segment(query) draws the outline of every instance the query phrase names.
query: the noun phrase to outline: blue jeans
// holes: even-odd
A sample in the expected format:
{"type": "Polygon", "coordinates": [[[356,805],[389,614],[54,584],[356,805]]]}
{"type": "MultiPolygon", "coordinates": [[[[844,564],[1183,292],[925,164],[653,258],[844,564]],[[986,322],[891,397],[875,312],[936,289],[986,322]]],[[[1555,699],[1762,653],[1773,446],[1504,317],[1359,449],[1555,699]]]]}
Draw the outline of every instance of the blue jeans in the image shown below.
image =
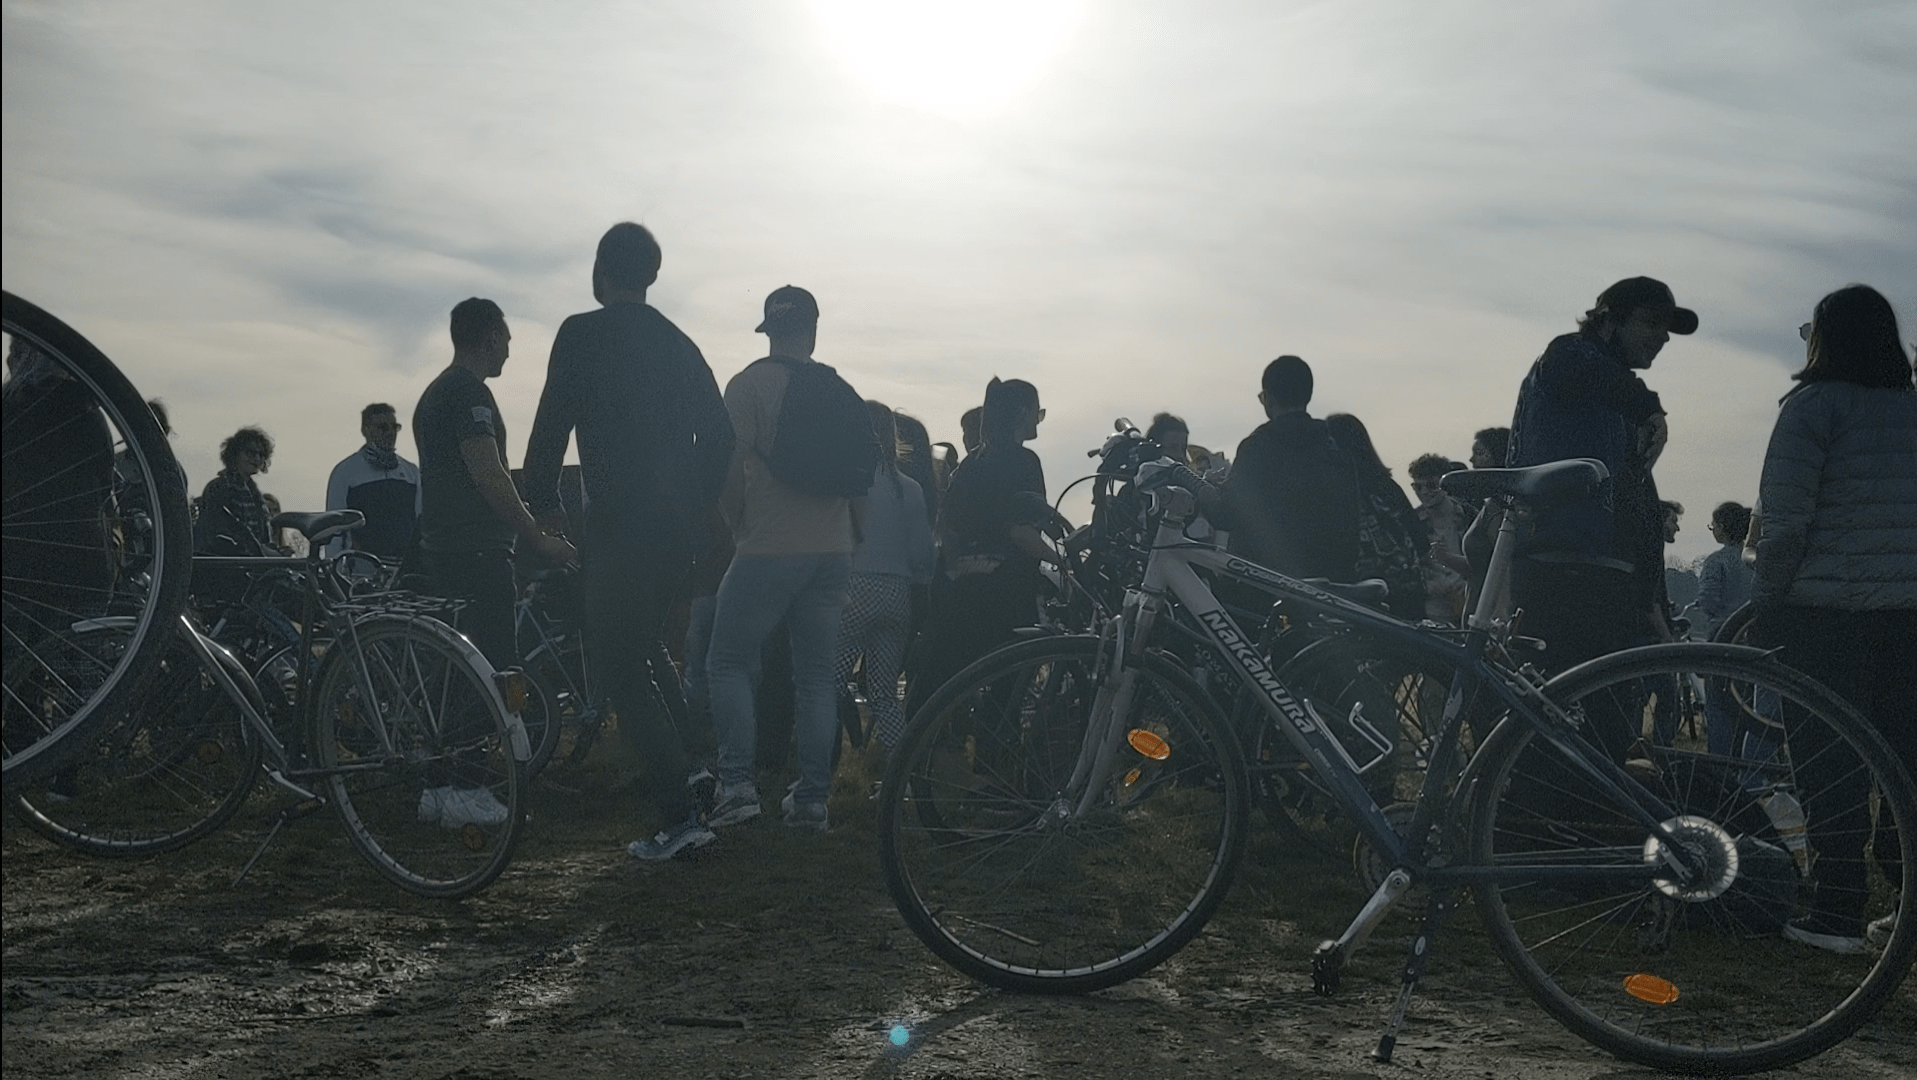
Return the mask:
{"type": "Polygon", "coordinates": [[[849,552],[782,556],[736,556],[718,591],[705,672],[718,748],[719,781],[730,788],[753,781],[757,747],[753,697],[763,642],[780,620],[788,617],[794,687],[795,739],[801,774],[795,798],[800,803],[824,802],[830,786],[833,747],[838,733],[834,679],[836,643],[850,569],[849,552]]]}

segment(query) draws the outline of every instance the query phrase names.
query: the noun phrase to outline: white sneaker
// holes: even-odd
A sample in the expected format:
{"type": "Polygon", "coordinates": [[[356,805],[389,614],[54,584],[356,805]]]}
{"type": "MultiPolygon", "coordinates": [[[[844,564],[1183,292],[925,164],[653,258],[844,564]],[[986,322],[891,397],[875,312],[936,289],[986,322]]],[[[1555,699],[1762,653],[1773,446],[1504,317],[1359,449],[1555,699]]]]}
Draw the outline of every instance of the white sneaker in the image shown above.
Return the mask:
{"type": "Polygon", "coordinates": [[[715,795],[716,800],[705,821],[706,827],[715,828],[738,824],[758,816],[762,811],[756,785],[745,783],[735,787],[719,786],[715,795]]]}
{"type": "Polygon", "coordinates": [[[437,787],[422,789],[417,811],[417,819],[423,823],[437,823],[442,820],[445,797],[452,789],[448,787],[437,787]]]}
{"type": "Polygon", "coordinates": [[[488,788],[461,788],[447,787],[431,790],[438,793],[439,824],[448,829],[457,829],[469,825],[489,827],[505,824],[511,812],[488,788]]]}

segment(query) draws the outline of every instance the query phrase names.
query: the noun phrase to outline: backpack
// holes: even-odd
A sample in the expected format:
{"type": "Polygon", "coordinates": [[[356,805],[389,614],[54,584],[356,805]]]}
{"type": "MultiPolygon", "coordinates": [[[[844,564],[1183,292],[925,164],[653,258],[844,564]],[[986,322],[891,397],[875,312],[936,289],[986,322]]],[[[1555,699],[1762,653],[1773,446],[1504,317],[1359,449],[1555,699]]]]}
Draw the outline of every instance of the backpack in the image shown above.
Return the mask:
{"type": "Polygon", "coordinates": [[[852,497],[864,495],[872,483],[881,453],[864,399],[828,365],[779,357],[768,357],[754,363],[776,362],[786,368],[789,378],[780,404],[777,431],[771,448],[760,453],[775,478],[798,491],[815,496],[852,497]]]}

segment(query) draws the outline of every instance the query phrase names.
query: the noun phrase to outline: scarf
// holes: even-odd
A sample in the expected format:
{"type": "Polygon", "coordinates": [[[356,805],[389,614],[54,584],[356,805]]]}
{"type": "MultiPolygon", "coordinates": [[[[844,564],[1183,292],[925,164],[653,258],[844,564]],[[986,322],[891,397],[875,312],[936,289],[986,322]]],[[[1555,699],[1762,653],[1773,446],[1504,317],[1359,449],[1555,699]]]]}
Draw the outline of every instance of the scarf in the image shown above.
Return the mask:
{"type": "Polygon", "coordinates": [[[382,472],[389,472],[397,470],[399,466],[399,457],[395,449],[384,449],[369,443],[362,448],[362,453],[373,469],[382,472]]]}

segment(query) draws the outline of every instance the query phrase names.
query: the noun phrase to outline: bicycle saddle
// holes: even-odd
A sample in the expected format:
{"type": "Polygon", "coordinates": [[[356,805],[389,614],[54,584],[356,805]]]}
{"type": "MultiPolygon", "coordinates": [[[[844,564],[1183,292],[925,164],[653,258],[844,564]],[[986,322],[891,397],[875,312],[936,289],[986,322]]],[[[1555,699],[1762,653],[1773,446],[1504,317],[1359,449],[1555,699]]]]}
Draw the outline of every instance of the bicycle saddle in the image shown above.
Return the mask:
{"type": "Polygon", "coordinates": [[[1519,468],[1498,468],[1459,470],[1445,474],[1440,481],[1443,489],[1452,495],[1475,500],[1495,495],[1509,495],[1535,503],[1555,501],[1585,495],[1608,477],[1608,471],[1600,460],[1585,458],[1574,458],[1519,468]]]}
{"type": "Polygon", "coordinates": [[[311,543],[316,545],[336,535],[360,527],[364,522],[364,514],[355,510],[336,510],[323,512],[286,512],[275,515],[270,522],[274,528],[293,528],[311,543]]]}
{"type": "Polygon", "coordinates": [[[1304,578],[1302,582],[1319,590],[1359,604],[1370,606],[1383,606],[1389,598],[1389,586],[1384,580],[1373,578],[1351,583],[1334,583],[1324,578],[1304,578]]]}

